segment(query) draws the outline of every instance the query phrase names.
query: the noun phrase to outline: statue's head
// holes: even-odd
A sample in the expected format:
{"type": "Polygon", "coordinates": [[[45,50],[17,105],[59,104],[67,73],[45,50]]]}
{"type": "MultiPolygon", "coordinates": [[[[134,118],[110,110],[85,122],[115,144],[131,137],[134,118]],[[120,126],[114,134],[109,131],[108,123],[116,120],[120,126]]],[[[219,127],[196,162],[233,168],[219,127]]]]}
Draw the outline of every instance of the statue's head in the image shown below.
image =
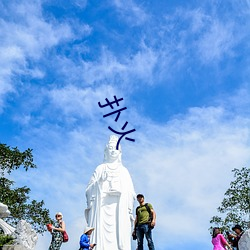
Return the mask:
{"type": "Polygon", "coordinates": [[[119,145],[119,149],[117,151],[116,146],[119,139],[116,135],[111,135],[109,139],[109,141],[106,145],[104,152],[104,162],[108,162],[111,163],[117,160],[119,161],[117,162],[121,162],[121,156],[122,152],[120,143],[119,145]]]}
{"type": "Polygon", "coordinates": [[[0,202],[0,218],[4,218],[9,216],[10,215],[10,211],[8,210],[8,206],[0,202]]]}

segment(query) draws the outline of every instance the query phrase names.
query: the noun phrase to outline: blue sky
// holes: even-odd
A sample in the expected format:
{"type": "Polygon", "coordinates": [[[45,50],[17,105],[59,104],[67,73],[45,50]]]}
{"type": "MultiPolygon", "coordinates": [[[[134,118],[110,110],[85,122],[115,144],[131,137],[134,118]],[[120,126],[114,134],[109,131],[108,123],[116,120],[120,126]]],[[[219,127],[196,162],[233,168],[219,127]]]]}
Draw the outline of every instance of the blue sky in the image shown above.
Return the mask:
{"type": "MultiPolygon", "coordinates": [[[[130,172],[137,193],[144,193],[147,201],[152,203],[157,214],[157,224],[153,235],[157,250],[196,249],[211,249],[211,239],[208,231],[210,218],[214,215],[232,178],[231,169],[249,165],[250,155],[249,131],[250,119],[249,105],[250,101],[249,68],[250,50],[250,0],[158,1],[112,0],[108,1],[64,0],[8,1],[1,0],[0,5],[0,142],[22,149],[32,148],[37,168],[26,173],[21,170],[11,175],[17,186],[26,185],[32,189],[31,198],[43,199],[53,215],[59,210],[63,213],[70,239],[61,249],[77,249],[79,238],[84,228],[85,188],[96,166],[103,161],[104,147],[111,132],[108,125],[120,132],[124,122],[128,122],[126,130],[137,129],[130,136],[135,142],[122,139],[123,162],[130,172]],[[128,109],[123,110],[117,124],[114,116],[102,118],[109,108],[98,108],[98,102],[104,103],[106,97],[111,101],[114,95],[124,99],[119,105],[128,109]]],[[[47,249],[50,242],[50,233],[45,233],[38,241],[37,250],[47,249]]]]}

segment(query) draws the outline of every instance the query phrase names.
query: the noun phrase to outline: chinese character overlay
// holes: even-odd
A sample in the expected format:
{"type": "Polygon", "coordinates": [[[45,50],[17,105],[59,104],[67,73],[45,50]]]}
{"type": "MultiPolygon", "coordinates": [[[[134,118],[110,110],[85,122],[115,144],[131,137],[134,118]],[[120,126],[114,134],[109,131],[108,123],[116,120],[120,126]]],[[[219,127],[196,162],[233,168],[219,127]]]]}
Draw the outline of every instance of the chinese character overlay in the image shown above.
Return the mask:
{"type": "MultiPolygon", "coordinates": [[[[120,107],[119,102],[123,100],[123,98],[117,99],[116,95],[115,97],[114,95],[114,101],[110,102],[107,98],[105,99],[107,103],[102,105],[99,101],[98,104],[100,108],[104,108],[108,106],[112,109],[114,109],[114,106],[112,105],[116,104],[118,108],[119,105],[120,107]]],[[[133,129],[125,132],[119,132],[115,130],[109,126],[108,128],[114,133],[121,135],[117,143],[116,147],[117,151],[119,147],[119,144],[121,140],[124,136],[133,132],[137,130],[133,129]]],[[[127,107],[122,107],[124,108],[120,108],[104,115],[103,116],[104,118],[111,115],[116,114],[115,122],[117,122],[120,116],[121,112],[122,111],[127,109],[127,107]]],[[[123,131],[126,127],[128,123],[127,120],[123,126],[122,126],[121,130],[123,131]]],[[[125,137],[126,140],[132,141],[134,142],[135,140],[128,137],[125,137]]]]}

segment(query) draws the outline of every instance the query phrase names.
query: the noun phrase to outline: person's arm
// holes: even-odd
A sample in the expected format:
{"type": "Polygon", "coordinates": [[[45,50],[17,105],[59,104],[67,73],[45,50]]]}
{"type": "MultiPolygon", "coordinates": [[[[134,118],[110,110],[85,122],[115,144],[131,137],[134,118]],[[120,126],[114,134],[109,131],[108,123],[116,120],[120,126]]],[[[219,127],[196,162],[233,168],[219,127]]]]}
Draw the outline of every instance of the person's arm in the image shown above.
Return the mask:
{"type": "Polygon", "coordinates": [[[228,242],[224,245],[228,247],[228,249],[232,249],[232,247],[228,242]]]}
{"type": "Polygon", "coordinates": [[[232,238],[237,238],[237,235],[236,235],[232,233],[231,232],[228,236],[232,238]]]}
{"type": "Polygon", "coordinates": [[[88,237],[84,234],[83,234],[80,239],[80,247],[83,248],[87,248],[91,247],[91,243],[90,245],[89,242],[88,237]]]}
{"type": "Polygon", "coordinates": [[[95,242],[94,244],[90,244],[90,249],[92,249],[96,246],[95,242]]]}
{"type": "Polygon", "coordinates": [[[52,226],[52,229],[56,231],[63,232],[66,230],[65,223],[64,221],[61,221],[60,225],[62,226],[58,228],[52,226]]]}
{"type": "Polygon", "coordinates": [[[156,214],[154,210],[152,209],[150,209],[150,210],[152,214],[153,219],[152,217],[152,219],[151,226],[155,226],[156,222],[156,214]]]}
{"type": "Polygon", "coordinates": [[[220,234],[220,239],[223,245],[229,247],[227,248],[232,249],[231,245],[228,243],[222,234],[220,234]]]}

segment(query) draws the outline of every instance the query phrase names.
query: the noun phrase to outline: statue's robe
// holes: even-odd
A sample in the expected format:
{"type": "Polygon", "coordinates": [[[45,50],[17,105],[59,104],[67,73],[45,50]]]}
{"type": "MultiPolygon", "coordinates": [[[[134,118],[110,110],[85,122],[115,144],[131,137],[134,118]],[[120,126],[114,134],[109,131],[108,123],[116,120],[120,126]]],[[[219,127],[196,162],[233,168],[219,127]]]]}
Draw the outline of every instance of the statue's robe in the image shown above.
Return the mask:
{"type": "Polygon", "coordinates": [[[250,250],[250,229],[249,229],[245,231],[241,237],[238,243],[239,249],[242,250],[250,250]]]}
{"type": "Polygon", "coordinates": [[[86,190],[87,208],[85,211],[85,215],[88,226],[95,228],[91,236],[91,243],[97,243],[95,250],[102,250],[106,249],[115,250],[131,250],[131,229],[133,222],[133,206],[135,198],[135,194],[132,180],[128,171],[121,163],[114,165],[107,163],[105,163],[98,166],[92,176],[86,190]]]}

